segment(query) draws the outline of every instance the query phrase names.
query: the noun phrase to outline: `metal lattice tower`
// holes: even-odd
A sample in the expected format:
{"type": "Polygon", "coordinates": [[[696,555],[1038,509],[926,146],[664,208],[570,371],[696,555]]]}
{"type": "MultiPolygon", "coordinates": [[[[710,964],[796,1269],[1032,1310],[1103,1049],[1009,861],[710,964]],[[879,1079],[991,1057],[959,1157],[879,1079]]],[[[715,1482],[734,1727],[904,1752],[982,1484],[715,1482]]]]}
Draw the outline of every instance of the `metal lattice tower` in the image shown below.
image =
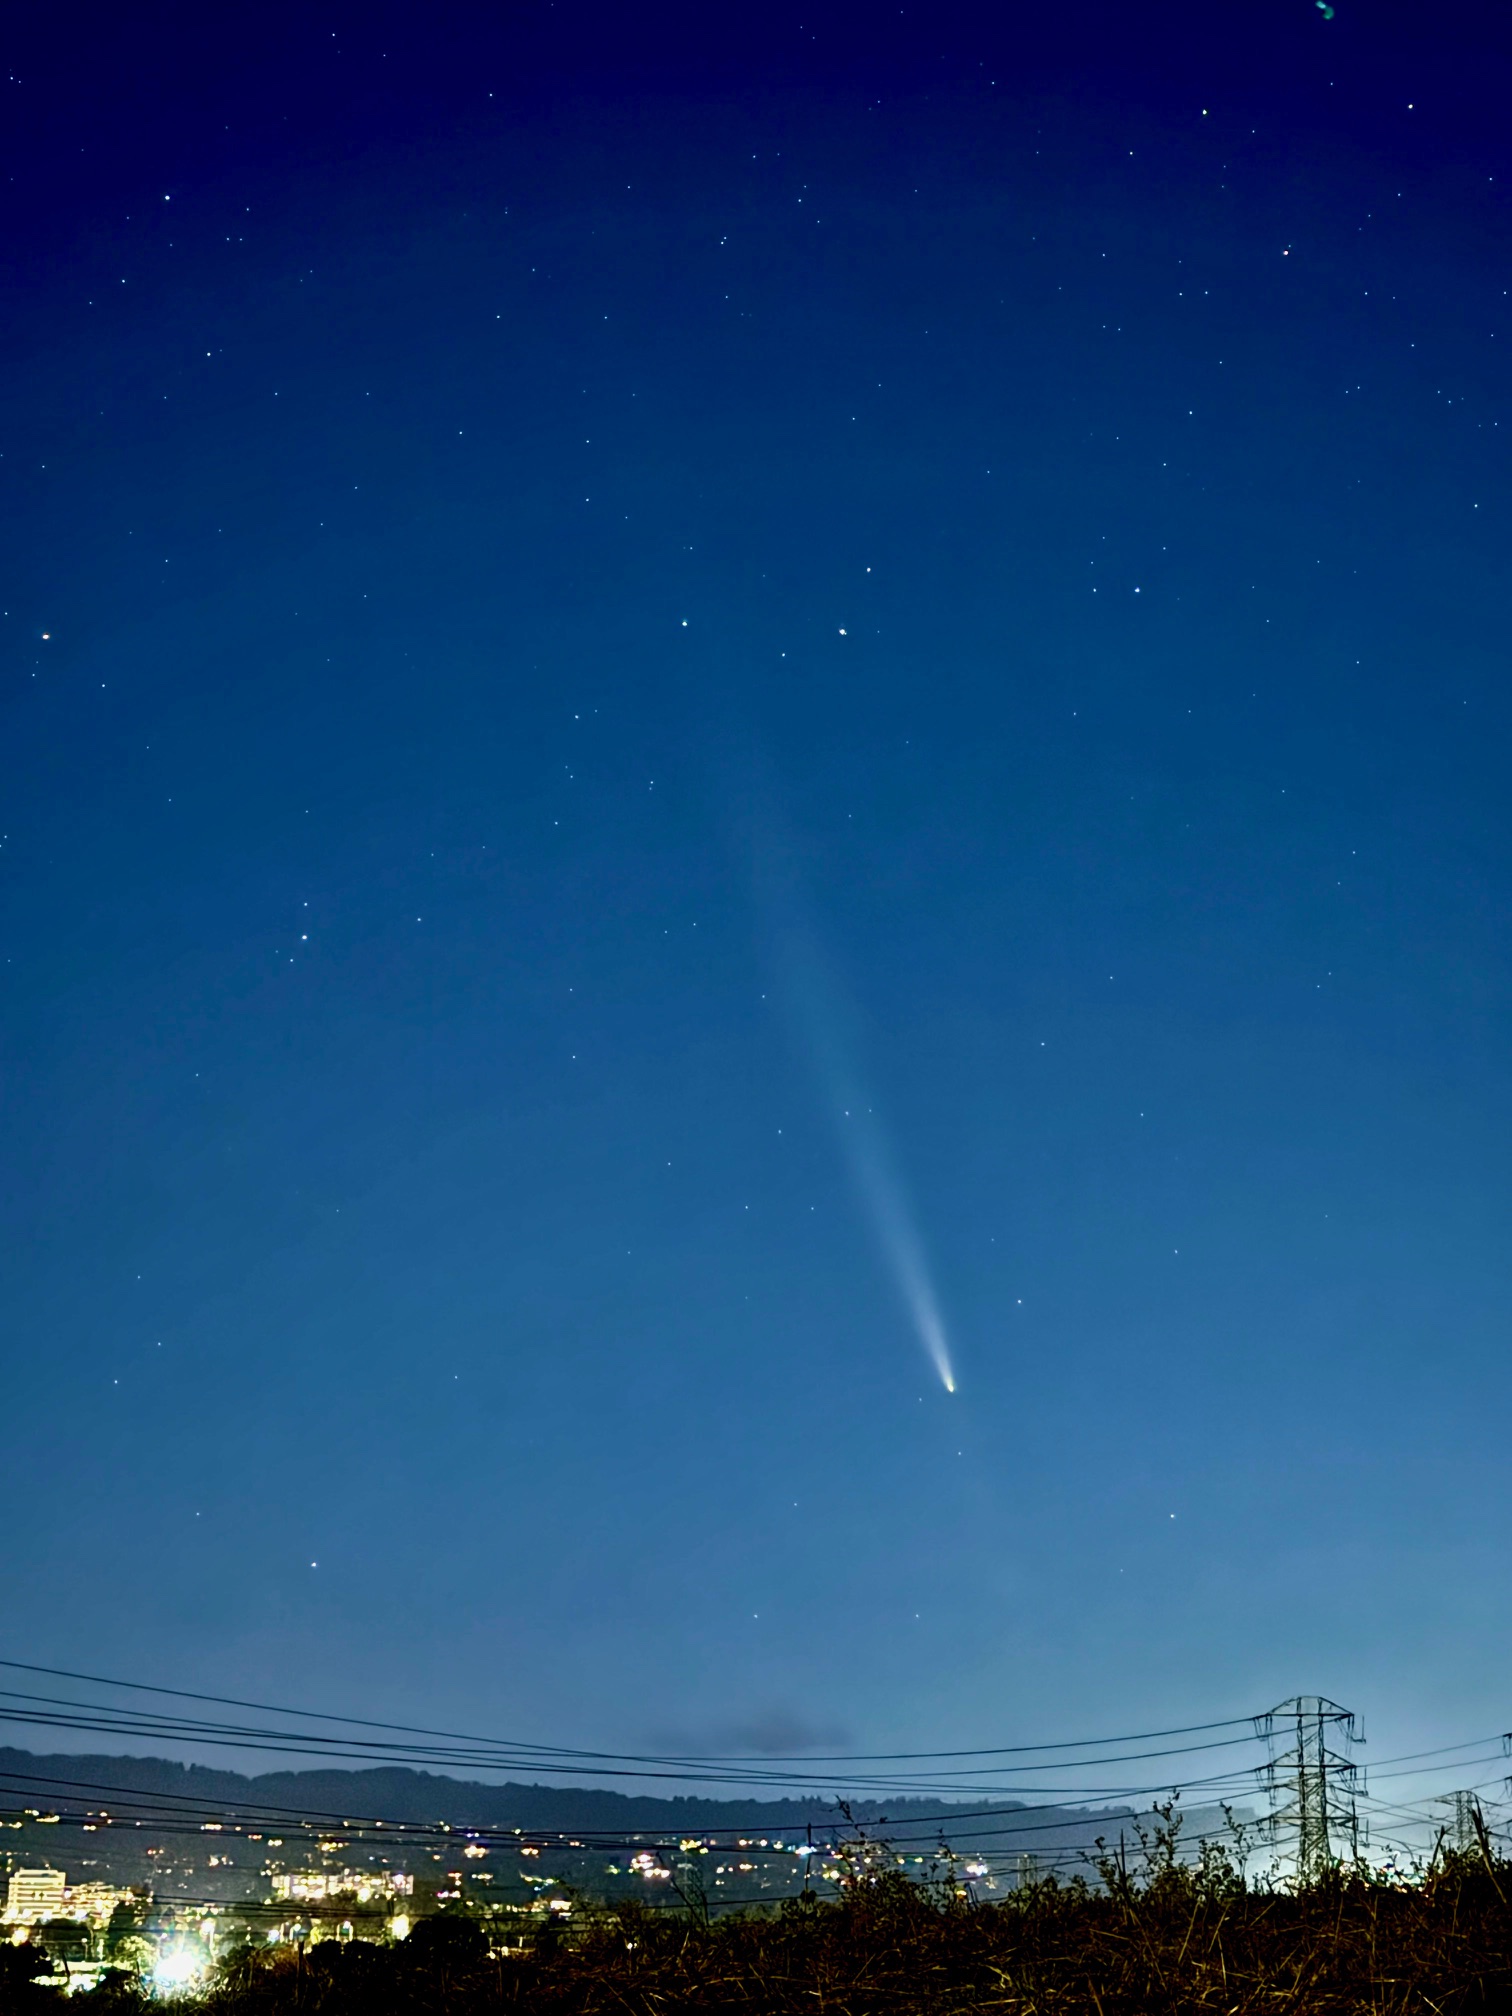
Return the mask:
{"type": "Polygon", "coordinates": [[[1449,1809],[1447,1822],[1444,1832],[1455,1849],[1462,1853],[1472,1852],[1478,1843],[1475,1822],[1477,1803],[1474,1792],[1467,1790],[1459,1790],[1446,1795],[1442,1795],[1433,1802],[1449,1809]]]}
{"type": "Polygon", "coordinates": [[[1256,1719],[1256,1732],[1266,1739],[1271,1753],[1261,1777],[1271,1796],[1270,1834],[1276,1843],[1289,1836],[1294,1848],[1296,1880],[1302,1887],[1322,1880],[1347,1855],[1358,1859],[1359,1827],[1356,1803],[1360,1774],[1348,1751],[1363,1739],[1352,1712],[1323,1697],[1298,1695],[1256,1719]]]}

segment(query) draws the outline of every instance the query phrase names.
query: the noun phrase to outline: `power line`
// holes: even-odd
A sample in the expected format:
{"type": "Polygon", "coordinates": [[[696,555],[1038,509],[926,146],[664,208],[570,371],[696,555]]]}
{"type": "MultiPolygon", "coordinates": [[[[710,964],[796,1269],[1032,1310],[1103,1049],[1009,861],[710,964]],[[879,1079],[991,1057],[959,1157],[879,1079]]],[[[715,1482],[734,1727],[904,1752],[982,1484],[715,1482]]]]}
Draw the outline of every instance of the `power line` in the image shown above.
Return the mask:
{"type": "MultiPolygon", "coordinates": [[[[0,1784],[22,1784],[34,1790],[92,1791],[109,1797],[126,1825],[145,1824],[134,1816],[141,1811],[161,1832],[178,1823],[187,1831],[202,1831],[204,1815],[213,1815],[242,1835],[249,1826],[317,1825],[327,1832],[382,1836],[373,1846],[388,1841],[487,1841],[496,1845],[532,1844],[578,1846],[661,1846],[656,1829],[508,1828],[481,1823],[420,1822],[371,1817],[358,1819],[324,1810],[277,1806],[249,1807],[188,1799],[187,1795],[145,1793],[129,1788],[29,1774],[0,1772],[0,1784]],[[164,1815],[154,1811],[154,1800],[181,1807],[164,1815]]],[[[975,1838],[990,1834],[1065,1830],[1076,1825],[1104,1824],[1132,1817],[1128,1808],[1110,1810],[1067,1803],[965,1809],[948,1808],[936,1814],[911,1816],[895,1826],[883,1816],[867,1819],[864,1825],[890,1828],[889,1838],[903,1843],[938,1839],[946,1827],[977,1819],[1012,1820],[1014,1824],[994,1829],[975,1829],[975,1838]],[[1066,1819],[1027,1826],[1018,1824],[1020,1817],[1052,1812],[1066,1814],[1066,1819]]],[[[694,1837],[711,1845],[750,1846],[744,1837],[751,1823],[733,1823],[725,1827],[689,1828],[678,1839],[694,1837]],[[728,1845],[714,1842],[721,1833],[741,1837],[728,1845]]],[[[67,1824],[111,1824],[116,1816],[97,1808],[59,1817],[67,1824]]],[[[837,1815],[833,1832],[842,1829],[837,1815]]]]}
{"type": "MultiPolygon", "coordinates": [[[[1169,1783],[1023,1784],[1014,1781],[1047,1769],[1072,1776],[1113,1765],[1162,1762],[1245,1748],[1272,1730],[1278,1713],[1295,1717],[1301,1697],[1266,1716],[1226,1718],[1117,1736],[946,1750],[759,1758],[631,1753],[488,1738],[144,1683],[6,1659],[0,1669],[66,1679],[82,1686],[234,1709],[337,1729],[289,1729],[12,1690],[0,1690],[0,1721],[86,1733],[316,1759],[332,1767],[350,1763],[579,1777],[692,1782],[748,1789],[757,1802],[828,1800],[841,1788],[880,1801],[949,1802],[940,1814],[906,1814],[891,1833],[914,1840],[978,1820],[1008,1822],[980,1833],[1023,1833],[1030,1815],[1066,1814],[1066,1819],[1041,1822],[1046,1832],[1074,1828],[1093,1818],[1113,1818],[1166,1789],[1169,1783]],[[932,1764],[930,1771],[881,1772],[854,1768],[889,1764],[932,1764]],[[973,1796],[998,1802],[973,1809],[954,1803],[973,1796]]],[[[414,1841],[430,1837],[424,1823],[370,1820],[260,1802],[221,1809],[271,1826],[318,1823],[335,1830],[370,1829],[414,1841]]],[[[1384,1759],[1371,1776],[1414,1778],[1461,1771],[1494,1758],[1463,1754],[1495,1741],[1504,1754],[1512,1737],[1485,1737],[1384,1759]]],[[[1266,1774],[1241,1767],[1185,1780],[1186,1795],[1244,1798],[1266,1774]]],[[[23,1782],[98,1791],[165,1826],[169,1817],[125,1789],[38,1778],[23,1782]]],[[[1291,1752],[1287,1785],[1317,1792],[1291,1752]]],[[[755,1818],[703,1831],[709,1835],[750,1825],[782,1827],[787,1821],[755,1818]]],[[[454,1824],[445,1830],[505,1840],[504,1830],[454,1824]]],[[[621,1829],[613,1840],[644,1843],[650,1830],[621,1829]]],[[[1272,1802],[1276,1821],[1300,1820],[1302,1810],[1281,1812],[1272,1802]]],[[[524,1838],[551,1841],[555,1830],[533,1829],[524,1838]]],[[[606,1835],[561,1829],[577,1842],[606,1835]]],[[[211,1810],[184,1800],[179,1812],[211,1810]]],[[[1280,1761],[1272,1749],[1269,1783],[1280,1761]]]]}
{"type": "MultiPolygon", "coordinates": [[[[772,1769],[751,1763],[739,1768],[688,1761],[655,1769],[638,1762],[613,1767],[601,1761],[607,1753],[588,1753],[576,1764],[549,1758],[517,1756],[504,1760],[490,1754],[407,1745],[393,1745],[204,1722],[187,1718],[143,1717],[87,1704],[59,1702],[34,1706],[0,1706],[0,1719],[30,1727],[64,1728],[97,1736],[130,1736],[247,1752],[320,1758],[329,1763],[394,1764],[413,1769],[419,1764],[496,1772],[502,1767],[553,1776],[579,1776],[586,1770],[596,1777],[739,1785],[780,1793],[833,1793],[837,1788],[836,1774],[772,1769]]],[[[1075,1783],[1051,1787],[961,1782],[964,1774],[847,1774],[839,1782],[852,1789],[904,1798],[994,1797],[1005,1793],[1067,1793],[1078,1799],[1129,1797],[1158,1786],[1075,1783]]],[[[1115,1762],[1163,1761],[1173,1756],[1192,1756],[1210,1748],[1242,1747],[1250,1737],[1217,1743],[1097,1759],[1045,1758],[1040,1761],[1074,1772],[1115,1762]]],[[[990,1776],[1017,1772],[1024,1767],[987,1767],[990,1776]]],[[[1231,1773],[1210,1782],[1226,1782],[1231,1773]]]]}
{"type": "MultiPolygon", "coordinates": [[[[265,1703],[90,1674],[0,1658],[0,1668],[75,1680],[82,1683],[291,1717],[438,1739],[442,1741],[537,1755],[603,1759],[616,1762],[743,1764],[745,1759],[719,1756],[668,1757],[655,1754],[619,1753],[496,1738],[265,1703]]],[[[858,1763],[928,1761],[942,1758],[1020,1755],[1155,1741],[1254,1724],[1254,1716],[1241,1716],[1164,1729],[1117,1736],[1059,1740],[1045,1743],[920,1752],[811,1754],[768,1758],[768,1763],[858,1763]]]]}

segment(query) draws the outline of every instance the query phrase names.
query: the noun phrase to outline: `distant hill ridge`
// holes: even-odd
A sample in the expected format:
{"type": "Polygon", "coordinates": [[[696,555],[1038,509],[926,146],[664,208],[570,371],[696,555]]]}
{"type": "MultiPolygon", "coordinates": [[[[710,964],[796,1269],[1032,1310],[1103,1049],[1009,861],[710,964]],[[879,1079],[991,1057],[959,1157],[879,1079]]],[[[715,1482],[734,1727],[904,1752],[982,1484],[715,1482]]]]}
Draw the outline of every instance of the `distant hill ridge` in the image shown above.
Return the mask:
{"type": "MultiPolygon", "coordinates": [[[[0,1747],[0,1802],[15,1807],[102,1806],[113,1792],[188,1800],[230,1814],[276,1810],[353,1822],[375,1820],[497,1829],[639,1833],[744,1829],[770,1834],[812,1823],[834,1824],[838,1811],[834,1797],[717,1799],[679,1795],[649,1796],[589,1787],[470,1781],[403,1767],[280,1771],[253,1776],[160,1758],[66,1753],[41,1755],[0,1747]]],[[[974,1815],[1024,1813],[1024,1801],[952,1801],[910,1798],[848,1802],[857,1822],[947,1819],[968,1811],[974,1815]]],[[[1083,1832],[1088,1821],[1129,1812],[1128,1807],[1064,1809],[1067,1827],[1083,1832]]]]}

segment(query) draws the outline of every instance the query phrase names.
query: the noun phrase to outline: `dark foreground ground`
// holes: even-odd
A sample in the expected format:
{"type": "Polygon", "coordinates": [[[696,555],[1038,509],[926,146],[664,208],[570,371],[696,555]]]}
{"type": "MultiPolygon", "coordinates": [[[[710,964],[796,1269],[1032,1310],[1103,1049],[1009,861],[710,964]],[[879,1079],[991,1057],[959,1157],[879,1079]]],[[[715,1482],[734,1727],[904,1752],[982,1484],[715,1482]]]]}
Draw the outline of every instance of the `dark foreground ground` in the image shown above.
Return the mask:
{"type": "MultiPolygon", "coordinates": [[[[1113,1871],[1110,1887],[1047,1883],[986,1904],[958,1895],[950,1882],[923,1890],[889,1873],[869,1874],[836,1902],[787,1904],[777,1914],[704,1924],[697,1913],[621,1908],[510,1954],[492,1951],[487,1929],[457,1917],[425,1920],[402,1946],[319,1944],[306,1951],[232,1958],[205,1994],[174,2005],[188,2016],[494,2016],[663,2016],[680,2011],[791,2012],[791,2016],[982,2010],[1109,2016],[1138,2011],[1289,2012],[1512,2011],[1512,1865],[1472,1854],[1447,1858],[1415,1885],[1342,1877],[1295,1896],[1247,1888],[1230,1870],[1165,1868],[1136,1883],[1113,1871]]],[[[0,1991],[11,2010],[60,2009],[54,1991],[12,1979],[0,1991]]],[[[135,2003],[138,1993],[123,1980],[83,2002],[135,2003]]]]}

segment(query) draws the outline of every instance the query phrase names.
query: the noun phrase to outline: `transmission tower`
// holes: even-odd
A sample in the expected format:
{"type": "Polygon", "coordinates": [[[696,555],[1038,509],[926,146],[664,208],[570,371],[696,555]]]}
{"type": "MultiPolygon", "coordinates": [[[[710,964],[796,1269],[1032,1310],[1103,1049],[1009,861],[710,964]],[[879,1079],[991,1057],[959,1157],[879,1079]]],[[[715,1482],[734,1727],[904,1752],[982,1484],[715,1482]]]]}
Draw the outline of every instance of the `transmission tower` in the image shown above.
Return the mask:
{"type": "Polygon", "coordinates": [[[1436,1798],[1433,1803],[1449,1809],[1444,1834],[1459,1853],[1471,1853],[1477,1845],[1475,1818],[1477,1803],[1474,1792],[1467,1790],[1459,1790],[1436,1798]]]}
{"type": "Polygon", "coordinates": [[[1357,1860],[1359,1849],[1359,1825],[1356,1802],[1358,1771],[1349,1751],[1363,1739],[1352,1712],[1323,1697],[1298,1695],[1256,1719],[1257,1733],[1267,1740],[1270,1755],[1261,1777],[1271,1796],[1270,1834],[1277,1844],[1288,1838],[1293,1845],[1296,1879],[1300,1887],[1316,1883],[1337,1867],[1345,1853],[1357,1860]]]}

